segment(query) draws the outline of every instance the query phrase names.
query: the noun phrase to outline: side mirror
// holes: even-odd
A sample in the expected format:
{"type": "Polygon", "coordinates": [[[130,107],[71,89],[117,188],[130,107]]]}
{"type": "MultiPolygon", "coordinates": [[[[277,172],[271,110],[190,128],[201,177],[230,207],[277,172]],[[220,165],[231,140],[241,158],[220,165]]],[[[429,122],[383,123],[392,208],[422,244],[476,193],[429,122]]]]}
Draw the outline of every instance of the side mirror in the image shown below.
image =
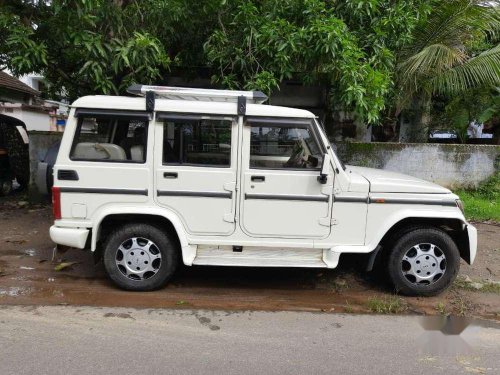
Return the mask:
{"type": "Polygon", "coordinates": [[[331,158],[329,154],[325,153],[323,157],[320,175],[319,175],[317,179],[319,183],[324,184],[328,183],[327,182],[328,174],[329,171],[331,158]]]}

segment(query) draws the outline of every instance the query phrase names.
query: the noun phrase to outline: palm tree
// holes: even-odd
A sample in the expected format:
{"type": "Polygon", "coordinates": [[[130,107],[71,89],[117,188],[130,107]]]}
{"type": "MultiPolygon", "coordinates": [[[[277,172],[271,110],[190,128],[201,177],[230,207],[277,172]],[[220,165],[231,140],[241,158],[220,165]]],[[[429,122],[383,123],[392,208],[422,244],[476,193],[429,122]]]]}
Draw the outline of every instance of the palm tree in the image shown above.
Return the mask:
{"type": "Polygon", "coordinates": [[[421,121],[425,121],[426,114],[433,95],[456,95],[480,86],[495,87],[500,86],[500,44],[497,44],[500,25],[500,1],[464,0],[453,0],[443,1],[439,0],[432,3],[433,7],[427,17],[420,22],[413,32],[413,42],[399,52],[395,76],[396,100],[392,115],[397,118],[403,109],[418,107],[421,111],[421,121]],[[479,44],[486,42],[495,46],[479,53],[474,52],[479,44]]]}

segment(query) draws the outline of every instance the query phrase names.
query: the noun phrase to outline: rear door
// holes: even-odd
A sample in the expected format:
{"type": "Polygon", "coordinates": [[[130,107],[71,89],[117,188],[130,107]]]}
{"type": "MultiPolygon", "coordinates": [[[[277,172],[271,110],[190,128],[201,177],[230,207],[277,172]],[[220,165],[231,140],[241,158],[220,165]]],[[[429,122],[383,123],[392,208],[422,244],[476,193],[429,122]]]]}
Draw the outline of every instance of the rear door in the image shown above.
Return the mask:
{"type": "Polygon", "coordinates": [[[256,237],[307,238],[324,238],[330,233],[333,180],[333,173],[329,174],[326,185],[318,182],[323,156],[325,152],[314,130],[312,119],[266,118],[247,118],[243,130],[242,173],[241,216],[242,228],[247,234],[256,237]]]}
{"type": "Polygon", "coordinates": [[[174,211],[181,219],[188,233],[198,235],[230,235],[235,229],[237,149],[237,119],[232,117],[191,115],[166,113],[157,114],[155,150],[155,198],[158,204],[174,211]]]}

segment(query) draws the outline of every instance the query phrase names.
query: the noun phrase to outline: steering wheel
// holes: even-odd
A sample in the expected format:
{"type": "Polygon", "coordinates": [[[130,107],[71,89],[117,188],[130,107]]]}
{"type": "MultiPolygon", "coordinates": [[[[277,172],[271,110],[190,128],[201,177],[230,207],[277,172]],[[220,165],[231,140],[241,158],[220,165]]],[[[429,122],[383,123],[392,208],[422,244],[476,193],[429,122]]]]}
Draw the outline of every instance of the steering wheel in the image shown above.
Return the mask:
{"type": "Polygon", "coordinates": [[[295,146],[289,159],[285,164],[286,167],[305,168],[307,168],[308,164],[311,164],[311,160],[310,162],[309,158],[310,157],[305,155],[305,150],[302,145],[301,146],[298,142],[295,146]]]}

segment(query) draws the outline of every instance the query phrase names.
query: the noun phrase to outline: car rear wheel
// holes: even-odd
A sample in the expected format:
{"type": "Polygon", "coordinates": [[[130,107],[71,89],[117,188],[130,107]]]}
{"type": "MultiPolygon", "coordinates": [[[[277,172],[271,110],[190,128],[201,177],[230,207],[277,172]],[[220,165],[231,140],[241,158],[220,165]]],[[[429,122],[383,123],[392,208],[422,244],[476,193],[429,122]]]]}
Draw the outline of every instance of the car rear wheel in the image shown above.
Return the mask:
{"type": "Polygon", "coordinates": [[[13,188],[12,180],[6,179],[4,180],[0,179],[0,196],[6,196],[10,194],[12,192],[13,188]]]}
{"type": "Polygon", "coordinates": [[[388,269],[391,280],[397,292],[407,295],[418,296],[432,296],[440,293],[454,281],[459,270],[460,262],[460,256],[458,248],[452,238],[444,232],[436,228],[418,228],[406,233],[394,242],[394,246],[388,257],[388,269]]]}
{"type": "Polygon", "coordinates": [[[127,224],[114,232],[109,236],[104,249],[104,263],[106,271],[110,278],[122,289],[138,291],[146,291],[158,289],[165,285],[175,272],[178,262],[178,251],[176,243],[166,233],[156,226],[145,224],[127,224]]]}

